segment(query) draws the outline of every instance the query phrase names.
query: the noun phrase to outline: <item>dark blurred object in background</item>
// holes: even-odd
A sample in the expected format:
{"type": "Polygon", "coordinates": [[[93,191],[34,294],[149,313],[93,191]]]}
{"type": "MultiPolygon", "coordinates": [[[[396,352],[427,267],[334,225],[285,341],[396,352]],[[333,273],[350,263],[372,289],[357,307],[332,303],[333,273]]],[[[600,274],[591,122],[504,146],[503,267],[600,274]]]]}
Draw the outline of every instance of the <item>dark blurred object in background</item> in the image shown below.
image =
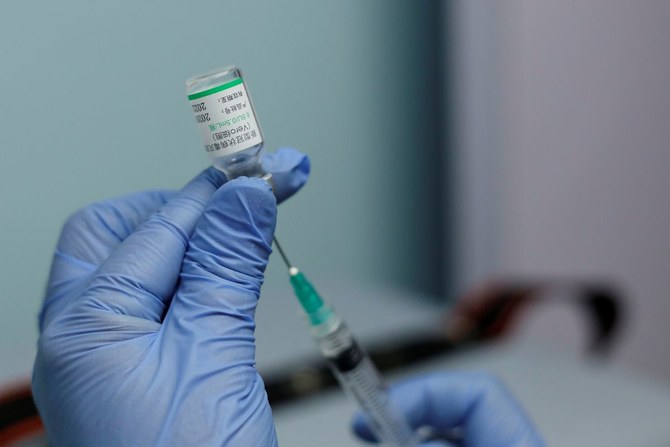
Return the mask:
{"type": "MultiPolygon", "coordinates": [[[[486,283],[466,294],[435,328],[433,333],[400,336],[384,343],[367,346],[373,360],[382,372],[387,373],[441,356],[446,356],[465,350],[500,341],[511,335],[524,321],[531,307],[540,306],[549,300],[555,300],[556,294],[549,293],[558,289],[567,290],[567,304],[575,306],[586,316],[590,335],[588,342],[588,354],[603,358],[610,353],[618,340],[624,317],[624,301],[617,289],[605,283],[561,280],[529,281],[499,280],[486,283]]],[[[273,407],[305,398],[336,387],[337,382],[322,358],[315,357],[302,362],[293,362],[283,370],[261,372],[264,377],[269,400],[273,407]],[[296,364],[305,365],[296,368],[296,364]]],[[[29,384],[23,383],[10,389],[0,396],[0,447],[11,446],[44,446],[44,430],[33,402],[29,384]]]]}
{"type": "Polygon", "coordinates": [[[47,446],[44,429],[33,401],[29,382],[24,382],[0,389],[0,446],[25,447],[47,446]]]}
{"type": "MultiPolygon", "coordinates": [[[[624,318],[624,301],[617,289],[606,283],[562,280],[530,281],[501,280],[487,283],[466,294],[444,318],[431,334],[406,335],[394,338],[389,342],[366,347],[379,370],[386,373],[431,359],[502,340],[514,333],[518,326],[522,324],[530,308],[558,298],[554,292],[558,289],[570,292],[562,295],[567,298],[567,304],[575,306],[586,316],[589,334],[587,354],[603,358],[609,354],[618,339],[624,318]]],[[[337,383],[324,361],[313,359],[302,362],[303,367],[296,369],[294,363],[280,372],[263,373],[270,402],[274,406],[296,400],[336,386],[337,383]]]]}

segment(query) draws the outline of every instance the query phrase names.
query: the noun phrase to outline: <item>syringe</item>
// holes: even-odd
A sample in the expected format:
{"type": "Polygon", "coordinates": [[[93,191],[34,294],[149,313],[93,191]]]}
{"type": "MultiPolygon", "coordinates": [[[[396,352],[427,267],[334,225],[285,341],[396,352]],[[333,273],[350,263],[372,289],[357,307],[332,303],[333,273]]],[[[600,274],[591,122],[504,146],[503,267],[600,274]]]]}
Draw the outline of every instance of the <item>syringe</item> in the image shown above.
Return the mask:
{"type": "Polygon", "coordinates": [[[354,398],[367,415],[372,430],[380,441],[387,445],[401,447],[415,446],[418,440],[403,415],[391,405],[388,393],[379,373],[368,355],[357,342],[344,322],[320,296],[304,275],[289,261],[275,238],[275,245],[289,270],[290,281],[297,297],[308,318],[312,335],[342,388],[354,398]]]}

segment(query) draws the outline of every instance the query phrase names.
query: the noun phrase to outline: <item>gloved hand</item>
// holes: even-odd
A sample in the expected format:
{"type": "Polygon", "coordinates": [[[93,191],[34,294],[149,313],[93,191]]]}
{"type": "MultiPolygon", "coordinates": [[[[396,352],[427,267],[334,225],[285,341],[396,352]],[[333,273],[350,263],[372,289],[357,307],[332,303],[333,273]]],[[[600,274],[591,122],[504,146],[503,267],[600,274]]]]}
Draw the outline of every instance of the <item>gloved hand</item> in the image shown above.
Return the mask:
{"type": "MultiPolygon", "coordinates": [[[[41,337],[33,375],[33,394],[53,446],[125,446],[194,445],[268,446],[277,444],[271,412],[262,380],[255,369],[254,314],[272,241],[276,218],[276,199],[266,181],[256,178],[241,178],[225,183],[225,176],[212,168],[205,170],[179,192],[144,192],[93,205],[75,214],[65,225],[56,251],[40,320],[41,337]]],[[[304,155],[289,149],[265,157],[264,166],[274,177],[276,198],[280,201],[292,195],[306,182],[310,163],[304,155]]]]}
{"type": "MultiPolygon", "coordinates": [[[[439,433],[449,433],[457,430],[459,442],[436,441],[423,442],[420,447],[454,446],[459,445],[471,447],[534,447],[543,446],[544,442],[523,410],[502,384],[490,375],[479,373],[440,372],[412,378],[391,388],[391,401],[406,417],[412,428],[428,427],[439,433]]],[[[359,412],[354,416],[353,429],[357,435],[367,441],[375,441],[364,416],[359,412]]]]}

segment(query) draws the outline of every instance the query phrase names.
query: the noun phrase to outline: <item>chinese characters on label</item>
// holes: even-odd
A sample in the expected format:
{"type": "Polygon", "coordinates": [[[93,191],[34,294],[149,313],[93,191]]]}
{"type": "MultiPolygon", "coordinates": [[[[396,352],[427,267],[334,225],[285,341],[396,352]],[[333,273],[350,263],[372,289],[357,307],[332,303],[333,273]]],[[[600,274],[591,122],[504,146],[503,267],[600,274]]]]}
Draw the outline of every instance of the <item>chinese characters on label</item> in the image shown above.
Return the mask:
{"type": "Polygon", "coordinates": [[[239,84],[222,91],[191,101],[192,108],[196,114],[196,120],[200,126],[206,151],[213,158],[231,154],[254,146],[263,142],[257,122],[246,92],[244,84],[239,84]]]}

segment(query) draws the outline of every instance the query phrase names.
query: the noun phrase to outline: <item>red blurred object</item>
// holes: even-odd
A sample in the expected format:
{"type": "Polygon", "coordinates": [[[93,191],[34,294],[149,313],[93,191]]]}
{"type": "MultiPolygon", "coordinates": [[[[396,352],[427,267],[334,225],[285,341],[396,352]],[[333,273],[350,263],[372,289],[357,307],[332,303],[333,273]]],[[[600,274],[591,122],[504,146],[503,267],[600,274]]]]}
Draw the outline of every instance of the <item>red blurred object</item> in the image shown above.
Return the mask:
{"type": "Polygon", "coordinates": [[[555,298],[557,290],[569,290],[567,302],[580,308],[588,316],[590,336],[588,352],[594,355],[604,356],[610,352],[615,343],[623,322],[623,300],[617,289],[605,283],[585,281],[560,280],[534,281],[499,280],[485,283],[463,296],[452,311],[447,315],[444,326],[447,338],[456,344],[491,341],[504,338],[513,332],[529,308],[555,298]]]}
{"type": "Polygon", "coordinates": [[[36,446],[46,446],[46,432],[33,401],[29,382],[20,382],[0,389],[0,447],[17,447],[25,445],[36,446]]]}

